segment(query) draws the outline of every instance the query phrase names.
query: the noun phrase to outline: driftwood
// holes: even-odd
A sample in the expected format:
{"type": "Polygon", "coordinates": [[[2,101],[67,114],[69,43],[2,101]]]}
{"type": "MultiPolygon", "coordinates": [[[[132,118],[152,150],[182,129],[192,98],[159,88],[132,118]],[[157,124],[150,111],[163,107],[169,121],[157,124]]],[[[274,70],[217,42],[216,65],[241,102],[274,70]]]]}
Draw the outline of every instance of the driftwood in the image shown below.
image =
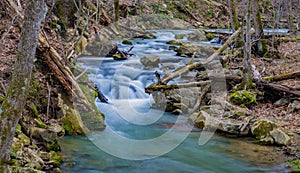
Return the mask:
{"type": "Polygon", "coordinates": [[[88,110],[93,111],[92,106],[84,94],[76,81],[76,80],[73,74],[69,68],[63,64],[62,63],[62,59],[53,47],[50,46],[43,35],[39,34],[39,44],[40,44],[39,48],[40,50],[43,54],[43,58],[48,66],[54,74],[55,76],[61,83],[64,87],[67,93],[71,98],[76,99],[77,103],[84,105],[84,107],[88,110]]]}
{"type": "Polygon", "coordinates": [[[193,69],[202,67],[208,64],[218,57],[218,55],[226,49],[235,39],[240,33],[241,32],[241,28],[240,28],[235,32],[233,33],[231,37],[228,38],[226,42],[222,45],[222,47],[217,50],[206,60],[202,62],[196,62],[188,65],[170,74],[166,74],[162,79],[161,82],[162,84],[166,84],[171,80],[187,72],[192,70],[193,69]]]}

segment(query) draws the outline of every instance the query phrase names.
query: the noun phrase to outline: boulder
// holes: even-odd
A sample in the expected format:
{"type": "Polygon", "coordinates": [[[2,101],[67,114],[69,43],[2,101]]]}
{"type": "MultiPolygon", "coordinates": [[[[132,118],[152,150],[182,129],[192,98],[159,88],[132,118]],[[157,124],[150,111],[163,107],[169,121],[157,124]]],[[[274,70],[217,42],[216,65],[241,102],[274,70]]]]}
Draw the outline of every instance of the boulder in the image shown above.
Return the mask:
{"type": "Polygon", "coordinates": [[[275,129],[271,131],[270,134],[272,138],[273,138],[275,143],[279,145],[289,145],[291,142],[291,138],[285,133],[281,130],[277,129],[275,129]]]}
{"type": "Polygon", "coordinates": [[[188,34],[188,40],[190,41],[197,42],[201,41],[205,41],[207,40],[206,36],[204,32],[199,30],[196,30],[192,33],[188,34]]]}
{"type": "Polygon", "coordinates": [[[252,125],[251,130],[252,134],[254,135],[256,139],[262,139],[267,137],[270,136],[270,132],[276,128],[276,126],[274,122],[267,120],[259,120],[257,121],[252,125]]]}
{"type": "Polygon", "coordinates": [[[176,34],[175,37],[175,39],[183,39],[185,35],[186,34],[176,34]]]}
{"type": "Polygon", "coordinates": [[[145,69],[149,69],[158,67],[159,61],[160,63],[160,58],[157,56],[153,56],[155,57],[149,57],[151,58],[145,57],[141,58],[140,61],[143,65],[144,65],[145,69]]]}
{"type": "Polygon", "coordinates": [[[177,56],[190,57],[196,56],[194,57],[198,58],[207,58],[214,53],[214,49],[211,47],[206,46],[198,44],[190,44],[186,43],[188,44],[184,44],[175,50],[177,52],[177,56]]]}
{"type": "Polygon", "coordinates": [[[131,45],[132,45],[132,42],[129,40],[124,40],[123,39],[122,44],[131,45]]]}
{"type": "Polygon", "coordinates": [[[171,40],[167,42],[166,43],[166,44],[175,45],[183,45],[183,42],[179,40],[171,40]]]}

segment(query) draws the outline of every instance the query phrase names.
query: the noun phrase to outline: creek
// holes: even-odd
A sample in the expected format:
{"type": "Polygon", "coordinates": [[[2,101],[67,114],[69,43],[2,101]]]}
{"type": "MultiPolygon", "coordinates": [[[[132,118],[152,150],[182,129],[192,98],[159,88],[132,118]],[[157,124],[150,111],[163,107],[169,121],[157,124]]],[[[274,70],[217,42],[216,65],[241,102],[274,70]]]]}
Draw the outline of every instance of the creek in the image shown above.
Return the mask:
{"type": "MultiPolygon", "coordinates": [[[[156,81],[155,71],[162,73],[186,65],[190,59],[176,56],[176,52],[169,50],[169,45],[165,42],[175,39],[175,34],[187,34],[193,32],[193,30],[178,31],[173,30],[152,31],[157,39],[130,39],[134,47],[131,53],[136,55],[124,61],[116,61],[112,58],[98,57],[80,57],[78,61],[83,69],[88,68],[90,72],[89,79],[96,83],[98,87],[108,99],[108,103],[103,103],[96,99],[96,105],[105,115],[106,130],[99,132],[93,132],[86,137],[64,137],[60,142],[65,161],[61,167],[63,171],[75,173],[122,172],[168,172],[172,173],[216,172],[271,172],[286,172],[281,160],[272,147],[261,146],[253,144],[251,140],[246,138],[228,138],[215,134],[208,142],[203,145],[198,144],[201,132],[186,123],[186,118],[150,108],[154,101],[151,95],[144,94],[144,88],[156,81]],[[157,69],[145,70],[139,59],[145,56],[148,57],[159,56],[161,63],[157,69]],[[174,128],[174,124],[179,125],[174,128]]],[[[124,45],[118,40],[120,50],[128,50],[132,45],[124,45]]],[[[200,44],[210,45],[210,42],[200,42],[200,44]]],[[[183,40],[188,38],[183,36],[183,40]]]]}

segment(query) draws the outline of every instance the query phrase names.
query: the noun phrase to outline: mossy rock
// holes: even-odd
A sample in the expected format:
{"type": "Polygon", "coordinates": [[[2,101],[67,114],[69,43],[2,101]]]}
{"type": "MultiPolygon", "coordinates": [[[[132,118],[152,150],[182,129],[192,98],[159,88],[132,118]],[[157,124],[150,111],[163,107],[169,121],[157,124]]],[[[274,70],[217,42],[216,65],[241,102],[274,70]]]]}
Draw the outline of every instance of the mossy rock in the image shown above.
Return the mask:
{"type": "Polygon", "coordinates": [[[37,108],[34,103],[31,103],[29,107],[32,112],[34,116],[34,117],[38,117],[39,113],[37,109],[37,108]]]}
{"type": "Polygon", "coordinates": [[[42,121],[40,118],[35,118],[34,120],[37,124],[37,126],[41,128],[45,128],[45,129],[49,127],[43,122],[42,121]]]}
{"type": "Polygon", "coordinates": [[[183,43],[181,41],[177,40],[171,40],[167,42],[166,43],[166,44],[175,45],[182,45],[183,43]]]}
{"type": "Polygon", "coordinates": [[[274,130],[276,128],[276,124],[274,122],[267,120],[260,120],[256,121],[252,126],[251,129],[252,134],[254,135],[256,139],[262,139],[270,136],[270,132],[274,130]]]}
{"type": "Polygon", "coordinates": [[[205,35],[206,37],[209,41],[213,39],[215,36],[215,35],[211,33],[208,33],[205,35]]]}
{"type": "Polygon", "coordinates": [[[60,156],[57,152],[51,151],[50,150],[51,157],[51,161],[54,167],[60,167],[64,160],[63,161],[63,157],[60,156]]]}
{"type": "Polygon", "coordinates": [[[175,39],[183,39],[185,35],[186,34],[176,34],[175,37],[175,39]]]}
{"type": "Polygon", "coordinates": [[[123,39],[122,44],[130,45],[133,45],[133,43],[129,40],[124,40],[123,39]]]}
{"type": "Polygon", "coordinates": [[[286,165],[291,167],[292,169],[291,173],[292,172],[295,173],[299,173],[300,171],[300,160],[291,160],[293,161],[286,162],[286,165]]]}
{"type": "Polygon", "coordinates": [[[256,102],[256,93],[253,93],[246,90],[239,90],[241,91],[237,91],[230,95],[232,96],[229,97],[229,101],[236,105],[243,105],[248,106],[252,104],[255,104],[256,102]]]}

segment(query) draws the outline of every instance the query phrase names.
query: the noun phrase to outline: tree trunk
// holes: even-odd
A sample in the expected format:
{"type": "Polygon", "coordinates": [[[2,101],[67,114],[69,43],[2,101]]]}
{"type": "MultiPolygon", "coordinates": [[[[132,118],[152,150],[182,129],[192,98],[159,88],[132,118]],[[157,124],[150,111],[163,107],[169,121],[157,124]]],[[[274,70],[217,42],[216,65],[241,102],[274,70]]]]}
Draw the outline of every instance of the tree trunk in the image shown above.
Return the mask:
{"type": "Polygon", "coordinates": [[[251,81],[251,45],[250,41],[251,37],[250,28],[251,30],[250,21],[250,0],[247,0],[246,11],[246,28],[245,37],[244,56],[244,77],[243,81],[244,89],[246,89],[250,87],[251,83],[252,79],[251,81]]]}
{"type": "Polygon", "coordinates": [[[2,105],[2,109],[3,111],[0,115],[0,154],[0,172],[7,172],[7,163],[10,158],[10,147],[12,143],[16,127],[21,116],[25,104],[32,75],[32,72],[34,65],[33,63],[36,50],[41,22],[44,20],[46,12],[46,3],[42,0],[28,0],[25,12],[25,16],[21,34],[20,41],[18,47],[16,64],[14,69],[15,69],[6,98],[2,105]]]}
{"type": "Polygon", "coordinates": [[[239,23],[236,11],[235,4],[234,0],[228,0],[228,4],[230,16],[230,19],[232,30],[237,30],[239,27],[239,23]]]}
{"type": "Polygon", "coordinates": [[[264,38],[262,23],[260,15],[259,2],[259,0],[251,0],[252,5],[253,15],[255,30],[255,38],[258,40],[255,45],[256,47],[256,53],[261,56],[263,56],[267,51],[267,46],[265,41],[264,38]]]}
{"type": "Polygon", "coordinates": [[[115,17],[115,21],[116,23],[119,19],[119,13],[120,9],[119,0],[114,0],[114,7],[115,17]]]}

